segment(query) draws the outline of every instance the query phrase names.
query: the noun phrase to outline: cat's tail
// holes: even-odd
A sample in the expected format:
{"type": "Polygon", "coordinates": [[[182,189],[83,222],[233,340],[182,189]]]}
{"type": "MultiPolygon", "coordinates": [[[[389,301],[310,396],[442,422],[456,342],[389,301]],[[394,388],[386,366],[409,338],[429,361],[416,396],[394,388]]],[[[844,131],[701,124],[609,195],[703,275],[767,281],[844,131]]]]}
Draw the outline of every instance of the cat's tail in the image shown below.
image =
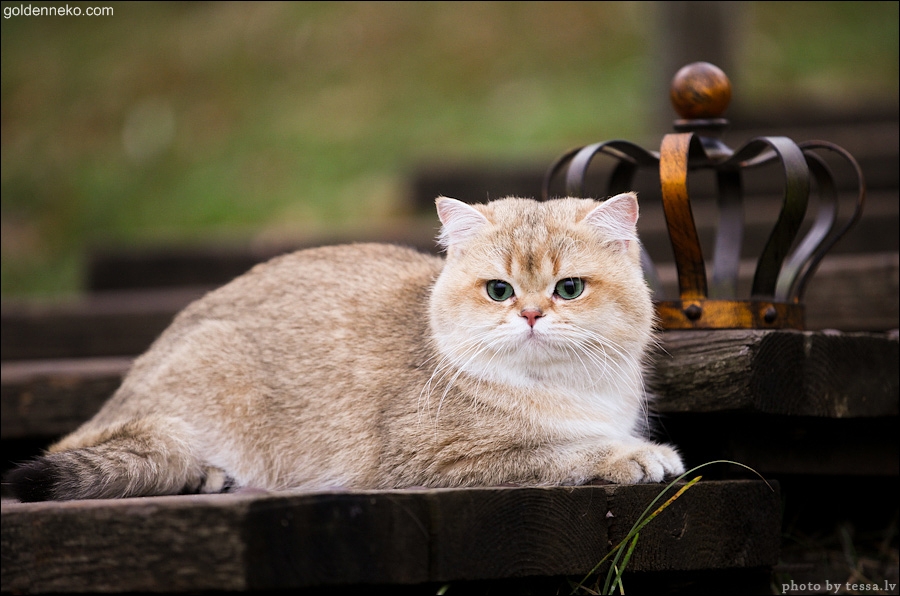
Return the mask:
{"type": "Polygon", "coordinates": [[[27,502],[53,500],[132,497],[200,492],[219,492],[227,488],[228,480],[221,470],[207,466],[196,455],[192,445],[190,429],[180,420],[147,417],[128,421],[99,430],[79,430],[50,448],[47,453],[10,471],[3,481],[14,497],[27,502]]]}

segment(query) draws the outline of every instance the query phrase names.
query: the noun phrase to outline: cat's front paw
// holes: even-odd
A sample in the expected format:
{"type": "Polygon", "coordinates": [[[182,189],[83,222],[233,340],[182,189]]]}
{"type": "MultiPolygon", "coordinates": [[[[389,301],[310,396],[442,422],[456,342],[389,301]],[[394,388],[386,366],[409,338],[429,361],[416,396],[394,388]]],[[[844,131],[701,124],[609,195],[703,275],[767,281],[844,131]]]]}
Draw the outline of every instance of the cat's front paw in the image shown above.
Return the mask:
{"type": "Polygon", "coordinates": [[[644,442],[636,444],[625,444],[615,446],[609,456],[602,461],[598,467],[597,477],[620,484],[630,484],[646,482],[659,482],[668,476],[674,476],[684,473],[684,466],[679,454],[670,446],[644,442]]]}

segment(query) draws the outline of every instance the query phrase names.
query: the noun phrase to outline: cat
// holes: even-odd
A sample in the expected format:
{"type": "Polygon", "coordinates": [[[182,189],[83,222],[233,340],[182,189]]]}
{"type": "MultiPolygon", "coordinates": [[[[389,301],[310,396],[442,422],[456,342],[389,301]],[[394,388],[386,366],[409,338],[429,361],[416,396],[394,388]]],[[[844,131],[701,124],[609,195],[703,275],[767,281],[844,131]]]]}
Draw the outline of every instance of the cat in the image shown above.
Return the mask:
{"type": "Polygon", "coordinates": [[[276,257],[189,305],[134,364],[119,388],[95,416],[37,458],[12,470],[5,478],[14,496],[24,501],[107,498],[262,489],[267,491],[518,485],[576,485],[599,479],[617,483],[658,482],[685,470],[676,448],[647,440],[647,401],[642,383],[645,357],[653,343],[654,309],[641,271],[637,195],[627,192],[603,201],[569,198],[545,201],[509,197],[474,206],[445,196],[436,200],[444,258],[393,245],[371,243],[318,247],[276,257]]]}

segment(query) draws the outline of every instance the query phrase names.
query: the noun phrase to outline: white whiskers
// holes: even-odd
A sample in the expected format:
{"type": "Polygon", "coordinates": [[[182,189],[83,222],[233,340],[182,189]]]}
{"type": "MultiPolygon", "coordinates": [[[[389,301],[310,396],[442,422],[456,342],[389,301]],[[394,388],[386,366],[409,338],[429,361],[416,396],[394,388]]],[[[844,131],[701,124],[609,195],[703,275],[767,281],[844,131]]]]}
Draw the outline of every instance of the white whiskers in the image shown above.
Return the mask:
{"type": "Polygon", "coordinates": [[[445,338],[445,347],[437,349],[440,358],[419,395],[417,409],[420,419],[431,413],[435,396],[440,395],[432,422],[437,423],[444,402],[461,375],[465,373],[476,384],[471,399],[477,412],[479,387],[485,382],[499,382],[507,385],[546,389],[558,395],[569,394],[572,402],[589,409],[602,409],[611,418],[631,421],[637,406],[647,423],[649,416],[646,401],[640,348],[624,346],[600,332],[557,319],[546,321],[543,325],[548,328],[537,330],[538,338],[529,338],[524,330],[508,322],[493,326],[469,325],[451,338],[445,338]]]}

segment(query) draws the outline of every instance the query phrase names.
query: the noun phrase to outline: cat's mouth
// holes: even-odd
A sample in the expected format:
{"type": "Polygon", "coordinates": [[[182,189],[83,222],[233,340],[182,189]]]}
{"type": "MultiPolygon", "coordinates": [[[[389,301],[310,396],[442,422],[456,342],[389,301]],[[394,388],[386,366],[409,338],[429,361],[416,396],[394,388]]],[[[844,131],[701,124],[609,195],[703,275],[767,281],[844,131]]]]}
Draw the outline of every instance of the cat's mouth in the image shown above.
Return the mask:
{"type": "Polygon", "coordinates": [[[529,327],[521,332],[522,337],[524,342],[542,342],[546,340],[545,333],[540,330],[536,329],[535,327],[529,327]]]}
{"type": "Polygon", "coordinates": [[[556,352],[557,343],[553,339],[552,335],[541,329],[530,328],[521,334],[519,342],[520,348],[532,351],[537,354],[546,354],[550,352],[556,352]]]}

